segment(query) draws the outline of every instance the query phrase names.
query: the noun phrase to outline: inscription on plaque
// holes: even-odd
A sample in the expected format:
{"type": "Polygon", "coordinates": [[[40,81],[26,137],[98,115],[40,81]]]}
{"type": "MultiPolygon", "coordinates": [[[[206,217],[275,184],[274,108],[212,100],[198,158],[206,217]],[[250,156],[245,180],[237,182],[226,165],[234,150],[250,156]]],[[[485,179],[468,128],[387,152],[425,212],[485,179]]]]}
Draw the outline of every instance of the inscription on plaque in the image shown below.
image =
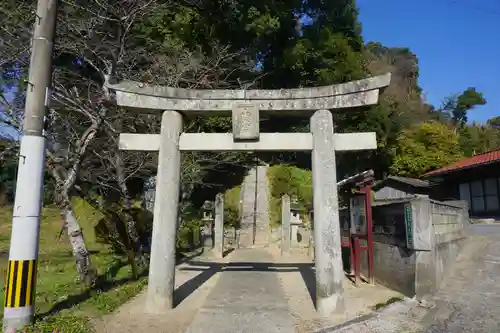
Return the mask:
{"type": "Polygon", "coordinates": [[[413,220],[412,209],[411,204],[405,204],[404,209],[405,221],[406,233],[407,247],[411,249],[415,248],[414,247],[413,234],[413,220]]]}
{"type": "Polygon", "coordinates": [[[252,105],[240,105],[235,107],[232,111],[232,117],[233,137],[234,141],[258,141],[259,137],[260,130],[259,125],[259,110],[256,106],[252,105]]]}

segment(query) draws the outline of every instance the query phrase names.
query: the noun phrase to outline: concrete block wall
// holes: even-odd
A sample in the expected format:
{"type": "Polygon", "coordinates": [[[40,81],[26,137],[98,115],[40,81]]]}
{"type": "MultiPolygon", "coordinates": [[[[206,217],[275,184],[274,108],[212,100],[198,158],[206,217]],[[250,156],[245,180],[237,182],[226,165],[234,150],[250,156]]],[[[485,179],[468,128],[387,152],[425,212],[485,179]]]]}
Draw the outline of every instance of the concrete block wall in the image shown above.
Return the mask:
{"type": "MultiPolygon", "coordinates": [[[[415,280],[416,254],[414,250],[407,248],[404,221],[404,209],[405,201],[399,201],[394,203],[377,204],[373,208],[374,232],[373,236],[374,242],[374,272],[375,282],[384,285],[409,297],[415,296],[415,280]]],[[[367,253],[363,252],[360,259],[362,272],[365,276],[368,274],[367,253]]]]}
{"type": "MultiPolygon", "coordinates": [[[[381,230],[380,226],[391,222],[397,225],[395,229],[400,231],[404,226],[404,205],[409,202],[411,206],[414,223],[413,230],[414,247],[409,249],[406,240],[406,235],[396,234],[392,235],[388,234],[374,233],[374,245],[375,281],[400,292],[409,297],[416,296],[418,300],[432,301],[432,297],[437,290],[446,273],[453,264],[465,239],[464,230],[468,222],[468,208],[463,202],[444,202],[434,201],[425,196],[419,196],[406,202],[374,206],[374,230],[381,230]]],[[[363,273],[367,275],[367,259],[365,255],[361,259],[363,273]]]]}
{"type": "Polygon", "coordinates": [[[468,211],[467,202],[463,201],[443,202],[435,201],[431,201],[432,213],[432,222],[434,227],[435,243],[436,279],[436,286],[438,287],[455,261],[466,237],[466,229],[468,222],[468,211]]]}
{"type": "MultiPolygon", "coordinates": [[[[375,283],[381,284],[387,287],[399,292],[408,297],[413,297],[415,294],[415,278],[416,256],[415,251],[409,249],[396,238],[388,235],[374,235],[374,269],[375,283]]],[[[361,262],[362,273],[367,276],[368,272],[367,257],[367,253],[362,251],[361,262]]]]}

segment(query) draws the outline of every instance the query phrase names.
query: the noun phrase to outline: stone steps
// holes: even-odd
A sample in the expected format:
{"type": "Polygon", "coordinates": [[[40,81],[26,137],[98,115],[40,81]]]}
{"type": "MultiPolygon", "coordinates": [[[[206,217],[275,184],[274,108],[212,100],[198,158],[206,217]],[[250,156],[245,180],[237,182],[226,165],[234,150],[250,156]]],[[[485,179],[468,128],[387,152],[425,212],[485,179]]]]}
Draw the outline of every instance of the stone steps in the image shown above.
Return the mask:
{"type": "Polygon", "coordinates": [[[244,180],[242,186],[242,220],[240,232],[240,247],[266,246],[269,242],[269,217],[268,202],[269,194],[267,175],[267,166],[258,166],[250,169],[244,180]]]}

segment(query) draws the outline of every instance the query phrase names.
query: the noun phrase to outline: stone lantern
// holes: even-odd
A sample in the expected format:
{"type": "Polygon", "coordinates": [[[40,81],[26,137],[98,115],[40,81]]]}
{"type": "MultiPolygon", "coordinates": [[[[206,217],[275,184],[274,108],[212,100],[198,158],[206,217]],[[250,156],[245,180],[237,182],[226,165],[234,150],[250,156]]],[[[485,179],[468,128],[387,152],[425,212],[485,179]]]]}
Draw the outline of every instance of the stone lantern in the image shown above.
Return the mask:
{"type": "Polygon", "coordinates": [[[303,226],[303,221],[300,214],[305,212],[305,211],[302,207],[298,201],[297,197],[292,197],[291,200],[290,209],[291,217],[290,221],[291,229],[291,246],[293,247],[297,247],[299,242],[298,237],[299,226],[303,226]]]}
{"type": "Polygon", "coordinates": [[[202,236],[202,243],[204,248],[209,249],[213,248],[214,244],[213,234],[214,216],[214,202],[206,200],[202,206],[203,218],[202,216],[203,227],[201,232],[202,236]]]}

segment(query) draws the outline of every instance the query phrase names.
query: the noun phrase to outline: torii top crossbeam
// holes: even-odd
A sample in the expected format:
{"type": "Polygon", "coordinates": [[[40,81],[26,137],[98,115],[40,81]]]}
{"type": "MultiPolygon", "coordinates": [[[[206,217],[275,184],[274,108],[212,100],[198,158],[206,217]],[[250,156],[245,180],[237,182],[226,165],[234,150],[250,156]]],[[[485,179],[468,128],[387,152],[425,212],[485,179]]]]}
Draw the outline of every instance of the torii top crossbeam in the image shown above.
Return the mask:
{"type": "Polygon", "coordinates": [[[341,84],[310,88],[283,89],[271,90],[245,90],[241,89],[231,90],[208,90],[186,89],[152,85],[131,81],[123,81],[116,83],[108,83],[107,87],[116,91],[117,105],[145,112],[150,112],[168,110],[174,110],[186,113],[201,113],[206,115],[223,114],[229,115],[236,106],[244,104],[251,104],[261,111],[281,113],[285,111],[305,111],[310,113],[320,109],[339,109],[360,107],[377,104],[380,90],[388,86],[391,79],[391,73],[341,84]]]}

